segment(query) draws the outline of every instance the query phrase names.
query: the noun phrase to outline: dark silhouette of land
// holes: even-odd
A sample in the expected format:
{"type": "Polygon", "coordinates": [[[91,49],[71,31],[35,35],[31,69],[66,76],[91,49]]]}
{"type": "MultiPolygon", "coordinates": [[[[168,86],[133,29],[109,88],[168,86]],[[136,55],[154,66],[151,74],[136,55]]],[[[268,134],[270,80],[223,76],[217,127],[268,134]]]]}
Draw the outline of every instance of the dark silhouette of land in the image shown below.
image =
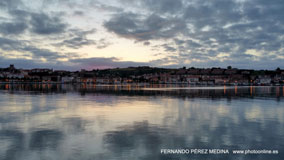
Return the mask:
{"type": "Polygon", "coordinates": [[[24,69],[16,69],[13,64],[6,68],[0,68],[0,82],[3,83],[84,83],[107,84],[144,83],[173,84],[182,84],[205,85],[284,85],[284,71],[279,68],[275,70],[264,70],[242,69],[232,68],[230,65],[226,68],[193,68],[195,67],[187,68],[186,67],[175,69],[161,68],[145,66],[122,68],[103,69],[85,70],[77,71],[55,70],[46,68],[24,69]]]}

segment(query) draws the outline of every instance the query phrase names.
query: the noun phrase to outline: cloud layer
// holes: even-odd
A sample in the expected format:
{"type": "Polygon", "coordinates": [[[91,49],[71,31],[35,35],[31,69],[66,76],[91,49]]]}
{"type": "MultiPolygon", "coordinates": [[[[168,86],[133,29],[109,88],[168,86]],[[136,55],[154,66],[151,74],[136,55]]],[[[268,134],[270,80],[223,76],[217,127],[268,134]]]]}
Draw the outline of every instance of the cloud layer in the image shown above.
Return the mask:
{"type": "MultiPolygon", "coordinates": [[[[0,2],[0,35],[0,50],[2,59],[10,60],[13,54],[21,52],[22,59],[24,53],[31,56],[26,59],[44,63],[48,61],[59,63],[78,63],[87,59],[97,64],[97,59],[109,59],[110,61],[100,65],[110,67],[123,66],[129,63],[128,56],[120,56],[111,45],[126,46],[125,43],[133,42],[137,47],[129,49],[129,54],[135,50],[140,53],[138,46],[142,46],[150,51],[152,56],[142,63],[154,66],[159,62],[159,66],[168,66],[179,67],[183,66],[206,67],[218,66],[225,67],[229,65],[241,68],[255,68],[274,69],[278,67],[284,68],[282,61],[284,60],[284,20],[282,16],[284,12],[284,2],[280,0],[269,1],[261,0],[216,0],[212,1],[206,0],[192,0],[188,1],[182,0],[140,0],[136,1],[124,0],[104,2],[100,0],[95,1],[59,1],[55,0],[48,3],[42,0],[41,5],[29,6],[25,1],[17,0],[5,0],[0,2]],[[107,57],[103,56],[105,51],[109,53],[107,57]],[[87,50],[83,48],[93,48],[87,50]],[[116,63],[120,61],[124,63],[116,63]]],[[[141,65],[140,59],[133,59],[131,65],[141,65]]],[[[80,67],[89,67],[82,64],[80,67]]]]}

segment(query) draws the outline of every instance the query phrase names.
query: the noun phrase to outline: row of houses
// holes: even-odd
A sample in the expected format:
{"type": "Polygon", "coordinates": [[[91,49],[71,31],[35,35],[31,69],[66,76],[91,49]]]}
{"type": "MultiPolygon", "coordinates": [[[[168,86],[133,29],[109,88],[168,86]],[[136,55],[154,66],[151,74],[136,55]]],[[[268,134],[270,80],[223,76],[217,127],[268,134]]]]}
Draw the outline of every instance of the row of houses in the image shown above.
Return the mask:
{"type": "Polygon", "coordinates": [[[253,76],[255,75],[245,76],[240,74],[236,74],[236,75],[188,75],[170,75],[164,76],[166,75],[158,76],[149,76],[149,81],[153,83],[183,83],[190,84],[211,85],[252,85],[250,84],[257,85],[267,85],[274,84],[279,85],[284,83],[284,75],[274,76],[265,75],[253,76]]]}
{"type": "Polygon", "coordinates": [[[84,70],[73,72],[62,70],[56,70],[43,68],[26,70],[27,69],[16,69],[13,64],[9,67],[0,69],[0,82],[5,83],[74,83],[86,83],[109,84],[134,83],[152,83],[169,84],[178,83],[185,84],[208,85],[279,85],[284,85],[284,71],[279,69],[272,71],[267,71],[241,70],[233,68],[222,69],[222,68],[201,69],[191,68],[188,69],[184,68],[173,70],[166,72],[158,72],[139,74],[130,73],[123,76],[119,76],[119,74],[110,73],[106,74],[99,74],[99,70],[88,71],[84,70]]]}

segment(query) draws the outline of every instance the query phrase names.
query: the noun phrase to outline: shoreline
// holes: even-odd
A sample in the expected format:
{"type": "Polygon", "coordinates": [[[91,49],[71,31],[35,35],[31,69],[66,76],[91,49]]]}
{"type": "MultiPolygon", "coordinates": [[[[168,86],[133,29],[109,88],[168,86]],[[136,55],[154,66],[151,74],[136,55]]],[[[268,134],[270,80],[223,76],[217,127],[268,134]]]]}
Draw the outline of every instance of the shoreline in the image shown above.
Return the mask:
{"type": "Polygon", "coordinates": [[[7,85],[5,84],[12,85],[30,85],[34,84],[45,85],[82,85],[101,85],[114,86],[133,85],[137,86],[154,85],[177,85],[194,86],[205,86],[203,87],[212,86],[284,86],[284,84],[245,84],[215,84],[197,83],[181,83],[183,82],[177,83],[97,83],[75,82],[71,83],[57,82],[0,82],[0,85],[7,85]]]}

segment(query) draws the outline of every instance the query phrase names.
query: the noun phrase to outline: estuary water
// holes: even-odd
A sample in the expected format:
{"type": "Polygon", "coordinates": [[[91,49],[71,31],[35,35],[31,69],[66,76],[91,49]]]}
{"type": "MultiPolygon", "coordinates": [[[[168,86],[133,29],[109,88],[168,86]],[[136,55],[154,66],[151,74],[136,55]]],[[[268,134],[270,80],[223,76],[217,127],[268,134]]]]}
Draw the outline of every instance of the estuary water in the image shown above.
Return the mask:
{"type": "Polygon", "coordinates": [[[131,85],[122,86],[70,85],[0,85],[0,160],[189,160],[193,159],[208,160],[246,160],[253,159],[268,160],[284,160],[284,87],[280,86],[272,87],[233,87],[226,86],[210,87],[174,86],[153,85],[149,86],[139,86],[131,85]],[[179,149],[191,153],[172,153],[179,149]],[[249,154],[232,152],[236,150],[240,152],[250,150],[249,154]]]}

